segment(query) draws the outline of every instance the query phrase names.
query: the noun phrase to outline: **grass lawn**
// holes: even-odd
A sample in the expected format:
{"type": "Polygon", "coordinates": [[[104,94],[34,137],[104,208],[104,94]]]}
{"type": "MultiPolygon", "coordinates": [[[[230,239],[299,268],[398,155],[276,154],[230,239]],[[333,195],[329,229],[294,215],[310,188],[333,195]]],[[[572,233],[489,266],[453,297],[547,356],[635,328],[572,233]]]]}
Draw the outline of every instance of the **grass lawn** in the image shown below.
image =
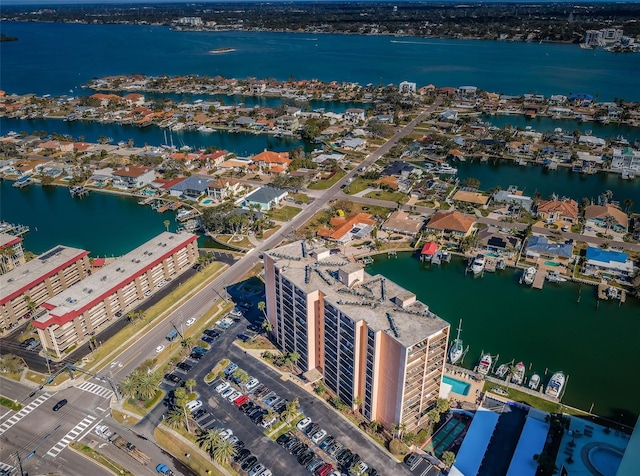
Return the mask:
{"type": "Polygon", "coordinates": [[[154,396],[150,399],[141,402],[135,399],[127,399],[123,404],[123,408],[130,412],[135,413],[141,416],[145,416],[164,396],[165,392],[161,390],[157,390],[154,396]]]}
{"type": "Polygon", "coordinates": [[[133,476],[133,474],[123,466],[108,457],[88,446],[74,441],[69,444],[70,448],[76,451],[84,454],[90,459],[104,467],[111,472],[118,475],[133,476]]]}
{"type": "Polygon", "coordinates": [[[245,342],[238,340],[237,344],[241,347],[247,349],[259,349],[272,350],[276,350],[276,348],[266,337],[262,336],[257,336],[245,342]]]}
{"type": "Polygon", "coordinates": [[[223,476],[223,474],[214,466],[212,462],[204,457],[198,452],[194,450],[193,446],[186,444],[182,440],[175,438],[169,433],[164,431],[158,426],[154,432],[154,436],[156,443],[166,450],[177,459],[190,468],[197,474],[202,475],[208,474],[207,471],[211,471],[214,476],[223,476]],[[185,457],[186,454],[190,454],[189,458],[185,457]]]}
{"type": "Polygon", "coordinates": [[[306,188],[316,190],[324,190],[329,188],[346,175],[346,172],[342,170],[338,170],[330,179],[325,180],[321,180],[317,182],[311,184],[306,188]]]}
{"type": "Polygon", "coordinates": [[[275,233],[281,228],[278,224],[277,226],[276,226],[264,231],[263,233],[263,237],[262,238],[266,240],[268,238],[275,233]]]}
{"type": "Polygon", "coordinates": [[[310,199],[309,196],[303,193],[290,193],[289,196],[293,198],[295,201],[299,201],[304,203],[308,203],[310,199]]]}
{"type": "Polygon", "coordinates": [[[371,198],[380,200],[389,201],[396,203],[400,202],[401,203],[405,203],[409,197],[405,194],[398,192],[392,192],[384,190],[378,190],[369,193],[364,196],[367,198],[371,198]]]}
{"type": "Polygon", "coordinates": [[[220,241],[235,247],[247,249],[253,247],[252,243],[249,240],[246,236],[242,235],[217,235],[216,238],[220,241]]]}
{"type": "Polygon", "coordinates": [[[324,223],[328,223],[332,215],[327,210],[322,210],[317,213],[309,220],[297,230],[299,235],[304,236],[308,233],[314,234],[321,225],[322,227],[324,223]]]}
{"type": "Polygon", "coordinates": [[[356,177],[343,191],[351,195],[356,194],[363,191],[371,186],[371,181],[368,180],[361,177],[356,177]]]}
{"type": "Polygon", "coordinates": [[[287,222],[293,218],[303,210],[297,207],[293,207],[288,205],[284,205],[283,207],[275,209],[270,210],[267,215],[270,219],[282,222],[287,222]]]}
{"type": "Polygon", "coordinates": [[[118,411],[114,409],[111,409],[111,417],[119,423],[124,425],[128,425],[132,426],[138,423],[141,420],[118,411]]]}
{"type": "Polygon", "coordinates": [[[560,404],[555,403],[520,391],[509,387],[491,382],[485,382],[483,391],[487,392],[491,392],[490,389],[494,387],[498,387],[502,388],[508,392],[508,398],[515,401],[525,403],[535,408],[537,408],[550,413],[558,412],[560,408],[560,404]]]}
{"type": "Polygon", "coordinates": [[[20,411],[23,407],[23,405],[3,396],[0,396],[0,405],[1,405],[15,411],[20,411]]]}

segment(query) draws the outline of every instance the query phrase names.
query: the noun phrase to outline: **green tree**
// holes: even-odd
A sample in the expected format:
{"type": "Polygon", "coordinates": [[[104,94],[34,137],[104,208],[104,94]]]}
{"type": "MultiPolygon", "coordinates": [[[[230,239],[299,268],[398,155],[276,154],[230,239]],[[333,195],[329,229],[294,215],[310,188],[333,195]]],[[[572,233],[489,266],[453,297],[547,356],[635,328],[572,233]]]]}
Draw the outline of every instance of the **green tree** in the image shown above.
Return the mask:
{"type": "Polygon", "coordinates": [[[223,439],[215,446],[212,452],[212,459],[217,463],[222,465],[226,465],[230,462],[233,457],[235,457],[238,451],[238,447],[228,439],[223,439]]]}
{"type": "Polygon", "coordinates": [[[192,393],[196,385],[196,380],[192,378],[185,380],[185,386],[189,391],[189,393],[192,393]]]}
{"type": "Polygon", "coordinates": [[[287,423],[293,420],[298,414],[299,402],[298,398],[295,398],[293,401],[289,402],[285,405],[285,410],[281,414],[281,419],[287,423]]]}
{"type": "Polygon", "coordinates": [[[167,232],[169,231],[170,221],[165,219],[163,223],[167,232]]]}
{"type": "Polygon", "coordinates": [[[450,409],[450,403],[448,399],[442,398],[438,398],[436,402],[436,408],[440,414],[445,413],[450,409]]]}
{"type": "Polygon", "coordinates": [[[382,425],[379,421],[375,420],[372,420],[369,424],[369,428],[373,433],[377,433],[382,426],[382,425]]]}
{"type": "Polygon", "coordinates": [[[216,428],[214,429],[208,429],[197,436],[196,441],[200,448],[207,452],[212,458],[214,449],[218,446],[223,439],[221,435],[223,428],[216,428]]]}
{"type": "Polygon", "coordinates": [[[301,356],[300,355],[297,351],[294,351],[289,353],[287,357],[290,364],[290,369],[293,370],[293,368],[297,363],[301,356]]]}
{"type": "Polygon", "coordinates": [[[147,373],[142,373],[139,377],[138,393],[138,397],[142,400],[148,400],[155,396],[162,379],[162,377],[159,372],[147,373]]]}
{"type": "MultiPolygon", "coordinates": [[[[258,310],[260,310],[263,314],[265,321],[269,322],[268,321],[266,311],[266,304],[264,301],[260,301],[257,305],[258,310]]],[[[264,327],[264,323],[263,321],[263,325],[264,327]]]]}
{"type": "Polygon", "coordinates": [[[441,456],[441,460],[446,467],[448,468],[452,467],[455,462],[455,455],[453,452],[449,451],[444,451],[441,456]]]}
{"type": "Polygon", "coordinates": [[[164,420],[165,424],[172,428],[176,429],[183,425],[186,419],[186,413],[187,411],[185,407],[175,406],[167,414],[164,420]]]}
{"type": "Polygon", "coordinates": [[[250,380],[250,376],[249,375],[245,370],[239,368],[234,371],[233,375],[240,383],[245,384],[250,380]]]}
{"type": "Polygon", "coordinates": [[[402,441],[406,444],[410,446],[416,443],[418,438],[417,437],[416,433],[412,432],[406,432],[403,436],[402,441]]]}
{"type": "Polygon", "coordinates": [[[440,412],[435,408],[426,413],[429,419],[432,424],[437,424],[440,420],[440,412]]]}
{"type": "Polygon", "coordinates": [[[322,380],[321,380],[317,382],[315,386],[315,390],[316,394],[321,395],[323,395],[326,391],[326,386],[322,380]]]}

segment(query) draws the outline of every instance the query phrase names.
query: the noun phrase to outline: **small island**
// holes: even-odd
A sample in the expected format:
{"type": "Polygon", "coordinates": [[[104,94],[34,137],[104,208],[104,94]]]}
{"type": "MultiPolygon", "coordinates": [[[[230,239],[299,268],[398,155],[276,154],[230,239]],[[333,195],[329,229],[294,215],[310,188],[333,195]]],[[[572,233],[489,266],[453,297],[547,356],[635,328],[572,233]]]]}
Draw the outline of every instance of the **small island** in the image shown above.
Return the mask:
{"type": "Polygon", "coordinates": [[[17,37],[13,37],[5,35],[6,34],[2,33],[0,35],[0,42],[4,42],[17,41],[18,39],[17,37]]]}
{"type": "Polygon", "coordinates": [[[224,53],[231,52],[235,51],[235,49],[230,47],[221,47],[223,48],[218,48],[210,51],[211,54],[219,54],[224,53]]]}

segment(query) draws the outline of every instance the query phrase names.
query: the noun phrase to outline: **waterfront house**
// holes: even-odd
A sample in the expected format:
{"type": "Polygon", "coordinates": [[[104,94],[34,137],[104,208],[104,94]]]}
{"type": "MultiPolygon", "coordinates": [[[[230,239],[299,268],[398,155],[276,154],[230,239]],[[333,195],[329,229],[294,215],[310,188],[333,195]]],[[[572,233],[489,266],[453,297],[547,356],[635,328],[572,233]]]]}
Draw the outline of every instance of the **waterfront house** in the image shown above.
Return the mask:
{"type": "Polygon", "coordinates": [[[122,99],[128,106],[132,107],[141,106],[145,103],[145,99],[144,95],[137,93],[129,93],[122,97],[122,99]]]}
{"type": "Polygon", "coordinates": [[[382,172],[383,175],[392,176],[396,176],[405,178],[409,178],[413,174],[422,175],[422,170],[409,163],[401,161],[394,161],[385,167],[382,172]]]}
{"type": "Polygon", "coordinates": [[[321,179],[321,173],[318,169],[314,169],[301,168],[294,171],[291,171],[290,174],[293,177],[298,177],[302,179],[304,183],[316,182],[321,179]]]}
{"type": "Polygon", "coordinates": [[[210,179],[194,175],[184,179],[170,188],[169,189],[171,196],[194,200],[198,200],[201,196],[207,192],[208,186],[211,181],[210,179]]]}
{"type": "Polygon", "coordinates": [[[613,278],[623,282],[629,282],[634,273],[635,268],[633,262],[629,258],[627,254],[619,251],[611,250],[606,250],[596,247],[588,246],[586,252],[586,260],[584,270],[584,274],[598,277],[613,278]]]}
{"type": "Polygon", "coordinates": [[[357,123],[361,121],[364,121],[365,117],[365,110],[358,108],[350,108],[345,111],[343,116],[345,121],[352,123],[357,123]]]}
{"type": "Polygon", "coordinates": [[[399,85],[398,89],[401,94],[414,94],[416,93],[417,85],[415,82],[403,81],[399,83],[399,85]]]}
{"type": "Polygon", "coordinates": [[[203,166],[219,166],[225,159],[229,153],[225,150],[219,150],[209,154],[201,154],[199,159],[203,166]]]}
{"type": "Polygon", "coordinates": [[[242,201],[242,207],[249,208],[253,205],[259,206],[261,210],[268,211],[279,206],[284,198],[288,195],[288,191],[272,187],[260,187],[246,196],[242,201]]]}
{"type": "Polygon", "coordinates": [[[640,152],[630,147],[626,147],[622,148],[613,148],[612,152],[611,169],[612,171],[629,172],[636,174],[640,174],[640,152]]]}
{"type": "Polygon", "coordinates": [[[253,163],[266,173],[281,173],[287,170],[291,160],[288,152],[277,152],[269,151],[265,150],[253,157],[253,163]]]}
{"type": "Polygon", "coordinates": [[[138,166],[126,166],[113,172],[113,178],[112,185],[116,188],[127,190],[131,190],[149,185],[155,180],[155,171],[152,167],[138,166]]]}
{"type": "Polygon", "coordinates": [[[490,228],[483,228],[478,231],[476,238],[476,242],[478,247],[488,252],[495,253],[503,257],[509,258],[514,257],[520,248],[521,241],[518,237],[511,234],[495,232],[490,228]]]}
{"type": "Polygon", "coordinates": [[[424,219],[420,216],[411,216],[406,212],[398,210],[392,213],[384,223],[381,228],[382,230],[410,236],[415,236],[422,228],[424,224],[424,219]]]}
{"type": "Polygon", "coordinates": [[[300,125],[298,117],[289,115],[284,115],[277,118],[276,117],[275,124],[281,131],[286,132],[292,133],[298,130],[300,125]]]}
{"type": "Polygon", "coordinates": [[[223,177],[209,182],[207,189],[207,195],[213,199],[222,201],[239,193],[242,187],[241,183],[232,179],[223,177]]]}
{"type": "Polygon", "coordinates": [[[593,226],[610,230],[619,233],[626,233],[628,229],[628,215],[618,208],[610,204],[605,205],[590,205],[585,208],[584,218],[587,226],[593,226]]]}
{"type": "Polygon", "coordinates": [[[572,257],[573,247],[571,243],[549,241],[548,236],[533,235],[528,240],[526,248],[526,257],[535,258],[541,257],[550,259],[554,259],[558,258],[563,259],[568,259],[572,257]]]}
{"type": "Polygon", "coordinates": [[[515,186],[510,186],[506,191],[504,190],[497,191],[493,196],[492,200],[496,203],[508,203],[506,204],[516,205],[529,212],[533,206],[533,201],[530,197],[522,195],[522,191],[518,190],[515,186]]]}
{"type": "Polygon", "coordinates": [[[566,199],[564,200],[556,200],[540,201],[537,206],[536,211],[537,217],[544,220],[559,221],[564,221],[572,223],[576,223],[578,219],[578,205],[576,201],[571,199],[566,199]]]}
{"type": "Polygon", "coordinates": [[[452,198],[453,201],[458,204],[469,204],[473,206],[479,206],[484,208],[487,204],[490,199],[491,198],[479,192],[472,190],[468,190],[464,189],[456,192],[452,198]]]}
{"type": "Polygon", "coordinates": [[[20,266],[24,265],[26,261],[22,245],[23,238],[21,237],[4,233],[0,233],[0,274],[4,274],[20,266]]]}
{"type": "Polygon", "coordinates": [[[338,146],[350,150],[363,150],[366,144],[366,140],[359,138],[352,138],[346,137],[338,142],[338,146]]]}
{"type": "Polygon", "coordinates": [[[341,244],[345,244],[354,239],[361,239],[367,237],[376,225],[376,223],[371,214],[365,213],[360,213],[347,217],[333,217],[330,221],[329,227],[320,227],[317,232],[318,236],[327,240],[341,244]]]}
{"type": "Polygon", "coordinates": [[[453,211],[438,211],[431,217],[424,229],[429,233],[433,233],[444,238],[454,237],[457,238],[462,238],[470,234],[474,228],[475,221],[473,217],[465,215],[455,210],[453,211]]]}

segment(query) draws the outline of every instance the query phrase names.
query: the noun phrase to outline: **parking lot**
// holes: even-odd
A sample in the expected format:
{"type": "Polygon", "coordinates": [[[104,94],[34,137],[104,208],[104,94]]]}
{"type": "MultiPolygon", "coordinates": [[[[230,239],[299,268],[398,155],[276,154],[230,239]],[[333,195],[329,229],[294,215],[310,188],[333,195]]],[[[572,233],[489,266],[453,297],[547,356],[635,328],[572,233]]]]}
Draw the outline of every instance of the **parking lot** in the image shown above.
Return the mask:
{"type": "MultiPolygon", "coordinates": [[[[198,416],[197,424],[204,429],[221,427],[231,429],[257,459],[275,474],[310,475],[309,471],[299,464],[297,458],[266,436],[263,428],[257,425],[231,402],[224,399],[214,390],[219,380],[211,385],[204,384],[203,378],[218,361],[225,358],[229,359],[280,397],[290,402],[298,397],[300,404],[299,411],[316,423],[345,448],[354,453],[371,468],[375,468],[379,475],[420,474],[409,470],[405,464],[399,464],[390,459],[378,446],[332,409],[265,364],[248,355],[233,343],[239,333],[251,336],[256,333],[246,327],[251,324],[259,326],[264,315],[257,308],[257,302],[265,298],[256,295],[242,317],[235,317],[227,329],[216,326],[214,330],[220,334],[211,345],[211,350],[198,359],[189,358],[184,362],[193,368],[186,370],[177,369],[172,373],[183,382],[190,377],[196,379],[198,392],[206,413],[198,416]]],[[[310,441],[308,437],[296,430],[298,436],[335,468],[339,464],[310,441]]],[[[181,383],[164,380],[163,386],[168,392],[181,383]]],[[[259,402],[261,406],[265,406],[264,402],[259,402]]]]}

